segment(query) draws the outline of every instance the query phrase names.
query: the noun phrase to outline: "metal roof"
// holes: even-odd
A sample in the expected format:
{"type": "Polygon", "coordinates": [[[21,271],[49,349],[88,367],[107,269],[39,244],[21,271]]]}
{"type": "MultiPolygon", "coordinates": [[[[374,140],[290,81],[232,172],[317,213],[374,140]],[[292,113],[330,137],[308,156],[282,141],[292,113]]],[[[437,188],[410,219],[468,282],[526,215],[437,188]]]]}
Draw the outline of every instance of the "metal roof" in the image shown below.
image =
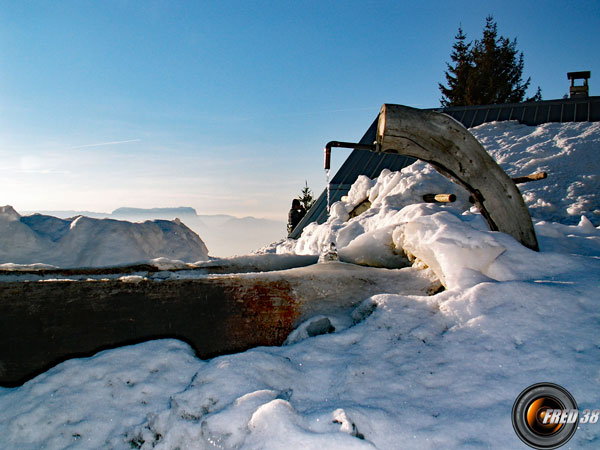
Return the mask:
{"type": "Polygon", "coordinates": [[[593,122],[600,121],[600,95],[580,98],[574,98],[507,104],[501,104],[474,106],[462,106],[443,108],[431,108],[434,110],[448,114],[468,128],[489,122],[496,121],[516,120],[523,124],[532,126],[552,122],[582,122],[586,121],[593,122]]]}

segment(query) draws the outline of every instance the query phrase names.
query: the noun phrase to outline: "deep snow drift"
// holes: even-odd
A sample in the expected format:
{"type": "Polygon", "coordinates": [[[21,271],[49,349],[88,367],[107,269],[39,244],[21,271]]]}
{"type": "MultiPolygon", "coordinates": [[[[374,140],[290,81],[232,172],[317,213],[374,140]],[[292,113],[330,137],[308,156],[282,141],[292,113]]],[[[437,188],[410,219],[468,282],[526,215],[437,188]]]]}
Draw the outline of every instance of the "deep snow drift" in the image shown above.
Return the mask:
{"type": "Polygon", "coordinates": [[[114,266],[162,258],[192,262],[208,259],[208,251],[202,239],[178,220],[172,221],[160,220],[137,223],[107,219],[97,219],[82,216],[66,219],[43,215],[20,216],[11,206],[0,207],[0,267],[10,268],[14,264],[43,264],[64,267],[85,267],[114,266]]]}
{"type": "MultiPolygon", "coordinates": [[[[202,362],[185,343],[173,340],[155,341],[101,353],[91,358],[66,361],[17,389],[0,389],[0,444],[7,448],[244,448],[249,449],[322,448],[526,448],[511,429],[511,408],[520,391],[532,384],[545,381],[561,384],[573,394],[581,409],[600,409],[600,230],[591,223],[598,223],[598,170],[591,166],[600,137],[600,124],[552,124],[529,128],[511,122],[478,126],[472,131],[520,174],[549,169],[550,179],[522,187],[536,218],[541,253],[533,252],[503,233],[491,232],[479,214],[471,210],[462,193],[452,207],[418,203],[421,193],[447,191],[454,186],[421,163],[397,173],[384,173],[376,180],[360,179],[353,187],[347,202],[334,204],[329,222],[308,227],[297,242],[285,241],[264,250],[273,253],[315,253],[334,240],[341,252],[376,260],[396,256],[403,247],[416,267],[429,266],[445,284],[447,290],[432,296],[382,294],[366,299],[352,314],[354,325],[335,333],[308,338],[283,347],[265,347],[202,362]],[[373,200],[370,210],[346,222],[348,211],[367,197],[373,200]],[[541,155],[534,168],[529,164],[534,155],[541,155]],[[583,196],[568,196],[576,188],[583,196]]],[[[582,424],[566,448],[599,448],[600,424],[582,424]]]]}

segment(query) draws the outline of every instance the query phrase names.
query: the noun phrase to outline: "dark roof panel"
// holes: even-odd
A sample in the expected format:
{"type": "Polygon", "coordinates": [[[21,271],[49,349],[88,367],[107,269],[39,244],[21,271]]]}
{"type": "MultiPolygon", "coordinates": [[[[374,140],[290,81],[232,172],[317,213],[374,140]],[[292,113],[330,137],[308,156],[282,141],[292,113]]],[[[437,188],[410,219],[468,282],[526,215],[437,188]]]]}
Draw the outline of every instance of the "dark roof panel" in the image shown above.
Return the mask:
{"type": "MultiPolygon", "coordinates": [[[[378,177],[384,168],[394,171],[398,171],[414,162],[414,158],[401,155],[376,153],[371,151],[354,149],[331,180],[330,187],[330,204],[340,201],[342,197],[348,194],[351,186],[360,175],[365,175],[372,179],[378,177]]],[[[289,236],[293,238],[298,238],[305,226],[312,222],[323,223],[327,220],[327,191],[325,188],[313,206],[289,236]]],[[[378,118],[377,117],[358,143],[370,144],[375,141],[378,118]]]]}

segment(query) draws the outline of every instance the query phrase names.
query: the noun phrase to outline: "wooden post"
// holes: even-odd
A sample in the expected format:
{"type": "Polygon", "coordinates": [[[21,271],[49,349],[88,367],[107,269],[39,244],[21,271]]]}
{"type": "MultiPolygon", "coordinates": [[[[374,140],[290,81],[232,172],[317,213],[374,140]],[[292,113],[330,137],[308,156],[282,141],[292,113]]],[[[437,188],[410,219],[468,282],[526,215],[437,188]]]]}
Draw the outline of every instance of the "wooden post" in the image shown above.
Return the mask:
{"type": "Polygon", "coordinates": [[[423,195],[423,197],[424,202],[433,203],[452,203],[456,201],[456,196],[453,194],[427,194],[423,195]]]}
{"type": "Polygon", "coordinates": [[[535,181],[547,178],[547,173],[545,172],[538,172],[529,175],[517,177],[513,177],[512,179],[515,184],[527,183],[528,182],[535,181]]]}

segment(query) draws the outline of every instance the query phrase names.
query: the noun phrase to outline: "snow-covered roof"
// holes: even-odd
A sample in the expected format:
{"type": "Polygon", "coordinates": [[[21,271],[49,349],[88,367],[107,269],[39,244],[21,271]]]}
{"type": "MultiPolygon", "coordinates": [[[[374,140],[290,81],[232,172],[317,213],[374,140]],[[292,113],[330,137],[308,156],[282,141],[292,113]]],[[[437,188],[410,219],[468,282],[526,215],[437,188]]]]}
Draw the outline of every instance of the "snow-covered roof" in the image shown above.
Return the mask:
{"type": "MultiPolygon", "coordinates": [[[[600,96],[594,96],[586,98],[546,100],[546,101],[474,106],[462,106],[430,109],[448,114],[468,128],[479,126],[484,123],[515,120],[526,125],[539,125],[544,123],[561,122],[595,122],[600,121],[600,96]]],[[[384,154],[355,149],[350,155],[332,179],[330,185],[330,205],[348,194],[350,187],[361,174],[371,178],[377,178],[383,169],[398,171],[414,162],[414,158],[400,155],[384,154]]],[[[327,219],[327,190],[324,190],[318,198],[315,204],[289,236],[295,239],[300,236],[305,226],[313,222],[322,223],[327,219]]],[[[373,122],[358,143],[370,144],[374,142],[376,133],[378,117],[373,122]]]]}

